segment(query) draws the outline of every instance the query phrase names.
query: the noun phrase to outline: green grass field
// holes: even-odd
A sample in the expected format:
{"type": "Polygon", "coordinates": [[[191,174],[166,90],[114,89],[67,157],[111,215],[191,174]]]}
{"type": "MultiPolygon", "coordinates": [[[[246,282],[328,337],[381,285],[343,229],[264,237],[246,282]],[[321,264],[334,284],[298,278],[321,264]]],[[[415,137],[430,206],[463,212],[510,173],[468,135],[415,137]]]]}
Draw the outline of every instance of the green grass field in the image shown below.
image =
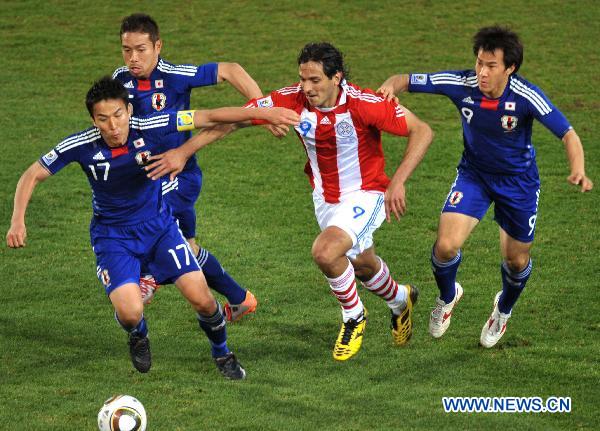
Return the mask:
{"type": "MultiPolygon", "coordinates": [[[[464,260],[458,275],[466,293],[443,340],[433,340],[427,333],[428,317],[438,292],[428,263],[441,205],[453,179],[462,144],[459,116],[447,98],[406,94],[402,102],[431,125],[437,134],[429,153],[407,186],[409,212],[399,223],[385,224],[375,236],[377,248],[399,281],[415,283],[423,293],[416,309],[414,337],[405,349],[392,347],[386,304],[366,292],[361,295],[371,316],[361,353],[347,363],[334,363],[330,355],[339,326],[339,311],[326,283],[311,258],[310,247],[319,230],[314,218],[309,185],[302,171],[305,155],[295,135],[278,141],[261,129],[245,129],[200,152],[205,184],[199,203],[199,241],[219,258],[232,275],[256,294],[260,302],[256,315],[229,329],[230,342],[250,375],[245,382],[227,382],[218,375],[192,312],[173,286],[165,287],[146,311],[152,339],[153,370],[145,376],[132,370],[124,333],[113,320],[111,307],[95,274],[95,260],[89,244],[90,193],[85,176],[73,165],[37,188],[28,210],[28,247],[14,251],[0,246],[0,430],[94,430],[97,411],[111,394],[128,393],[142,400],[148,413],[149,430],[240,430],[543,429],[596,429],[600,426],[598,265],[600,200],[597,188],[585,195],[567,183],[568,168],[561,142],[537,123],[534,134],[542,185],[532,276],[499,347],[485,351],[477,345],[480,330],[491,309],[493,296],[500,287],[498,230],[489,213],[464,247],[464,260]],[[529,413],[443,413],[443,396],[571,396],[571,414],[529,413]]],[[[121,17],[142,10],[154,16],[161,25],[165,59],[175,62],[237,61],[269,92],[297,81],[297,51],[308,41],[329,40],[344,51],[355,84],[375,88],[392,73],[469,68],[474,64],[469,37],[482,25],[509,24],[522,36],[526,49],[521,74],[541,87],[570,120],[584,142],[588,175],[600,186],[600,129],[599,76],[600,5],[595,1],[418,2],[361,1],[308,3],[287,1],[171,2],[100,2],[93,7],[78,1],[4,1],[0,2],[1,103],[0,108],[0,229],[8,231],[14,188],[22,171],[67,135],[90,125],[83,101],[91,82],[122,64],[118,34],[121,17]]],[[[194,92],[193,107],[240,105],[245,101],[226,84],[194,92]]],[[[386,135],[384,143],[390,173],[402,156],[404,140],[386,135]]]]}

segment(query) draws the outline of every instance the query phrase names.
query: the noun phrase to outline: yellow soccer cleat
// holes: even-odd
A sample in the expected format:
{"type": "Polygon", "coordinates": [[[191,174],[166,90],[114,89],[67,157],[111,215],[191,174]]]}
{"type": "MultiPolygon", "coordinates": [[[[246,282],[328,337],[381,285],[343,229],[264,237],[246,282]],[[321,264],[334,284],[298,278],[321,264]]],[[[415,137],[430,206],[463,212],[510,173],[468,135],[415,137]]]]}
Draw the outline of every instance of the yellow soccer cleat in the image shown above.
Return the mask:
{"type": "Polygon", "coordinates": [[[337,338],[333,352],[333,359],[340,361],[344,361],[349,359],[355,355],[360,350],[367,321],[368,310],[364,309],[362,314],[356,319],[350,319],[342,324],[339,334],[337,338]]]}
{"type": "Polygon", "coordinates": [[[392,312],[391,320],[392,330],[392,336],[395,344],[399,346],[406,344],[410,339],[412,335],[412,314],[413,308],[418,299],[419,292],[416,286],[406,285],[408,292],[407,298],[408,298],[406,307],[403,310],[400,315],[396,315],[392,312]]]}

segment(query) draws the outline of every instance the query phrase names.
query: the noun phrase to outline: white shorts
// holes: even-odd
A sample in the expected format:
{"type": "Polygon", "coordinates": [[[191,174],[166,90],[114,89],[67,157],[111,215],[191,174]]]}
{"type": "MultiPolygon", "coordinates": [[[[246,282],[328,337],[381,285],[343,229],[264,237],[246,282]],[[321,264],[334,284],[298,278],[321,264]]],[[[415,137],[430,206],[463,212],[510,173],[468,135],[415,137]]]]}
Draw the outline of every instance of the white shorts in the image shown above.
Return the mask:
{"type": "Polygon", "coordinates": [[[335,226],[343,230],[351,237],[353,246],[346,254],[349,258],[354,258],[359,254],[373,245],[373,234],[385,219],[384,193],[375,191],[355,191],[342,196],[340,203],[334,204],[326,203],[321,194],[313,193],[313,199],[315,207],[315,214],[321,230],[325,230],[328,226],[335,226]]]}

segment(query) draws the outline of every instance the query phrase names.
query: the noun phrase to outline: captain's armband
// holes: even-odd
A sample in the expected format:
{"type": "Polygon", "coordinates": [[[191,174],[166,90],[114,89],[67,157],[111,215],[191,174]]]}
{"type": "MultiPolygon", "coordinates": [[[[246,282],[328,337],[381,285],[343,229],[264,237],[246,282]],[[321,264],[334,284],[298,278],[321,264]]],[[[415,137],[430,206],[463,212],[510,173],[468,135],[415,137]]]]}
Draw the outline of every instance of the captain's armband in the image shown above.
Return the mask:
{"type": "Polygon", "coordinates": [[[189,131],[195,129],[194,122],[194,118],[195,110],[187,110],[183,111],[177,111],[177,130],[181,132],[182,131],[189,131]]]}

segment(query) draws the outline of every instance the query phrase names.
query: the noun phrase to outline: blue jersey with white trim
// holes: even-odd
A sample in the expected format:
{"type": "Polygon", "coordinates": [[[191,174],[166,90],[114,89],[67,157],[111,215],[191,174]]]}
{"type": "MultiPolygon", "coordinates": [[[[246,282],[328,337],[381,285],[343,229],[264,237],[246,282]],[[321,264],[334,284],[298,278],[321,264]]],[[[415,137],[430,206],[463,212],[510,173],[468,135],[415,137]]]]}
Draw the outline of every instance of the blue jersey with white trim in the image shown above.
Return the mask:
{"type": "MultiPolygon", "coordinates": [[[[208,63],[197,66],[188,64],[176,65],[159,58],[157,66],[153,71],[148,79],[138,79],[131,75],[127,67],[119,67],[113,74],[113,78],[119,80],[128,89],[130,96],[130,101],[133,105],[134,115],[139,116],[144,116],[164,111],[177,111],[190,109],[191,90],[197,87],[208,86],[217,84],[218,63],[208,63]]],[[[179,134],[178,141],[173,143],[172,148],[177,147],[191,137],[191,132],[179,134]]],[[[197,169],[195,154],[187,162],[184,170],[197,169]]]]}
{"type": "Polygon", "coordinates": [[[447,71],[429,74],[409,74],[409,91],[444,95],[451,99],[459,111],[462,121],[464,147],[463,162],[480,170],[496,174],[515,174],[527,171],[535,162],[535,150],[531,141],[533,119],[537,119],[555,135],[560,139],[570,130],[571,126],[566,118],[550,101],[539,88],[515,74],[511,75],[503,94],[498,99],[488,99],[479,90],[476,73],[472,70],[463,71],[447,71]]]}
{"type": "Polygon", "coordinates": [[[108,147],[97,128],[93,127],[72,135],[61,142],[52,150],[38,160],[51,174],[55,174],[71,162],[77,162],[86,175],[92,190],[92,203],[94,220],[102,224],[121,225],[134,225],[157,216],[167,209],[163,202],[160,182],[149,179],[142,167],[150,155],[160,153],[180,139],[177,132],[177,113],[164,113],[143,118],[131,117],[127,143],[119,147],[108,147]]]}

